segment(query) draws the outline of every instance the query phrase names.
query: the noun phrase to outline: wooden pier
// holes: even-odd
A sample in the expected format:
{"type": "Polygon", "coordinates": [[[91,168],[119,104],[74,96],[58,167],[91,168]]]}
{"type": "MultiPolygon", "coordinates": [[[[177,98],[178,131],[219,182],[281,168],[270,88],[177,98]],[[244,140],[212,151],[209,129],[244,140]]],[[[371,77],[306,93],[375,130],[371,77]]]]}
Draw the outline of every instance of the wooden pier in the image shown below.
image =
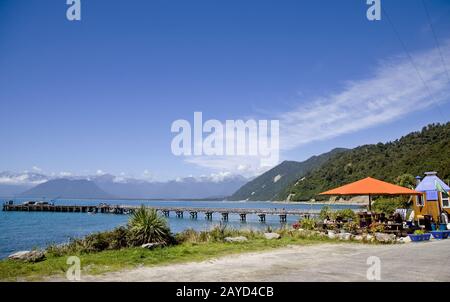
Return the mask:
{"type": "MultiPolygon", "coordinates": [[[[212,220],[215,213],[219,214],[222,221],[228,221],[231,214],[239,215],[241,222],[245,222],[248,215],[257,215],[260,222],[266,222],[266,215],[272,215],[279,216],[280,222],[284,223],[287,222],[287,216],[291,215],[299,217],[305,217],[314,216],[319,214],[319,210],[311,210],[307,211],[298,209],[262,208],[258,209],[254,208],[213,208],[191,207],[157,207],[147,206],[147,208],[156,210],[166,217],[170,217],[170,212],[175,213],[176,217],[180,219],[184,217],[184,213],[188,213],[191,219],[197,219],[199,213],[203,213],[206,220],[212,220]]],[[[130,214],[140,207],[131,205],[110,205],[104,204],[96,205],[65,205],[43,204],[19,204],[5,203],[3,206],[3,211],[41,212],[86,213],[119,214],[130,214]]]]}

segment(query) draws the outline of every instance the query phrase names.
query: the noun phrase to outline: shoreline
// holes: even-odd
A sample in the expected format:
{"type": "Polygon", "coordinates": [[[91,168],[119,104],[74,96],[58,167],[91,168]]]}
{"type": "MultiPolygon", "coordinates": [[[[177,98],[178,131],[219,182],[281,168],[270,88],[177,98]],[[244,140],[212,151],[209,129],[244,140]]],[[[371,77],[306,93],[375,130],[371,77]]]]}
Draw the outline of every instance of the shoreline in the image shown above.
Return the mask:
{"type": "Polygon", "coordinates": [[[326,201],[322,202],[300,201],[271,201],[269,202],[280,204],[295,204],[314,205],[345,205],[356,206],[365,207],[366,205],[365,203],[355,202],[334,202],[326,201]]]}

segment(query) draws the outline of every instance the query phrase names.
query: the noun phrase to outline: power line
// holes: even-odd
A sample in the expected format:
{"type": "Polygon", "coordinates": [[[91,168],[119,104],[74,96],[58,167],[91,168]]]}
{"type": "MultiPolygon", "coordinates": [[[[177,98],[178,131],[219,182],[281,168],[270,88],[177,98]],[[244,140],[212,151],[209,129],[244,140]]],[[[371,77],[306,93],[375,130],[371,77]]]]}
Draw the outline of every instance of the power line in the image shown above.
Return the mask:
{"type": "Polygon", "coordinates": [[[443,56],[439,41],[438,40],[436,33],[432,24],[431,18],[427,7],[425,3],[425,0],[422,0],[422,3],[426,13],[428,19],[429,25],[433,35],[435,42],[439,52],[442,63],[446,73],[447,77],[449,80],[450,82],[450,75],[446,65],[446,63],[443,56]]]}
{"type": "MultiPolygon", "coordinates": [[[[433,99],[431,91],[429,87],[424,79],[421,74],[413,59],[400,35],[386,10],[382,6],[382,10],[383,14],[387,17],[388,21],[392,28],[395,34],[408,58],[411,64],[414,68],[419,78],[422,82],[427,91],[430,98],[431,99],[433,99]]],[[[437,106],[439,114],[443,117],[444,121],[446,118],[443,114],[438,102],[435,103],[436,107],[437,106]]]]}

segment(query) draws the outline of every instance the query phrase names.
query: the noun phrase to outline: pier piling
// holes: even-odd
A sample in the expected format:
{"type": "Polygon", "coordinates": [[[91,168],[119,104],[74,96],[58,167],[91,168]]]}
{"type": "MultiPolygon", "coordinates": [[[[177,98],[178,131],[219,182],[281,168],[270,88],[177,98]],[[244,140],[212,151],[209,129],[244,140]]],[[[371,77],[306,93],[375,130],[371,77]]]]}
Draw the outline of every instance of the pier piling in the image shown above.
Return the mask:
{"type": "Polygon", "coordinates": [[[266,214],[258,214],[259,218],[260,223],[261,222],[265,222],[266,220],[266,214]]]}
{"type": "Polygon", "coordinates": [[[240,216],[240,221],[242,222],[246,222],[246,213],[241,213],[240,216]]]}
{"type": "Polygon", "coordinates": [[[213,212],[205,212],[205,219],[208,220],[212,220],[213,216],[213,212]]]}
{"type": "Polygon", "coordinates": [[[222,214],[222,220],[224,221],[228,221],[228,212],[224,212],[220,213],[222,214]]]}
{"type": "MultiPolygon", "coordinates": [[[[213,207],[209,208],[193,207],[152,207],[150,206],[146,208],[153,208],[161,213],[166,217],[169,217],[171,211],[175,212],[177,218],[183,218],[184,212],[190,213],[190,219],[197,219],[199,212],[204,214],[206,220],[213,220],[213,213],[220,213],[222,221],[229,221],[229,214],[234,214],[239,215],[241,223],[246,221],[248,215],[257,215],[260,222],[265,223],[267,215],[278,215],[280,223],[287,223],[287,215],[294,215],[298,217],[309,217],[319,214],[319,210],[314,210],[307,211],[299,209],[285,209],[281,210],[266,208],[261,208],[257,209],[249,208],[217,208],[213,207]]],[[[2,207],[3,211],[17,211],[32,212],[36,211],[43,212],[85,213],[119,214],[122,215],[131,214],[141,206],[135,205],[109,205],[104,203],[97,205],[65,205],[43,204],[22,204],[4,203],[2,207]]]]}

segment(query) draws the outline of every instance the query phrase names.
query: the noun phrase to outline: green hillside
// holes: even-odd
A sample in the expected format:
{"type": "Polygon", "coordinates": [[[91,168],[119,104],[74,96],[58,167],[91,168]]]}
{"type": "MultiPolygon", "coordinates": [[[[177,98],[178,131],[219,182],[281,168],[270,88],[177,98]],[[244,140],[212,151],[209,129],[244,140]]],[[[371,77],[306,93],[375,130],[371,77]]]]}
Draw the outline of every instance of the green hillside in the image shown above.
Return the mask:
{"type": "Polygon", "coordinates": [[[243,186],[228,199],[231,200],[248,200],[255,201],[278,200],[282,199],[280,194],[294,181],[302,177],[308,172],[320,166],[334,156],[348,150],[346,149],[338,148],[326,153],[322,154],[318,156],[314,156],[303,162],[285,161],[254,179],[243,186]]]}
{"type": "Polygon", "coordinates": [[[338,155],[316,169],[310,171],[302,180],[298,178],[285,188],[281,196],[284,200],[291,194],[290,200],[308,200],[315,197],[319,193],[326,190],[370,176],[385,181],[394,182],[397,177],[404,174],[421,175],[427,171],[437,171],[439,176],[447,182],[450,178],[450,122],[443,124],[432,124],[425,127],[420,132],[414,132],[392,142],[361,146],[338,155]]]}

